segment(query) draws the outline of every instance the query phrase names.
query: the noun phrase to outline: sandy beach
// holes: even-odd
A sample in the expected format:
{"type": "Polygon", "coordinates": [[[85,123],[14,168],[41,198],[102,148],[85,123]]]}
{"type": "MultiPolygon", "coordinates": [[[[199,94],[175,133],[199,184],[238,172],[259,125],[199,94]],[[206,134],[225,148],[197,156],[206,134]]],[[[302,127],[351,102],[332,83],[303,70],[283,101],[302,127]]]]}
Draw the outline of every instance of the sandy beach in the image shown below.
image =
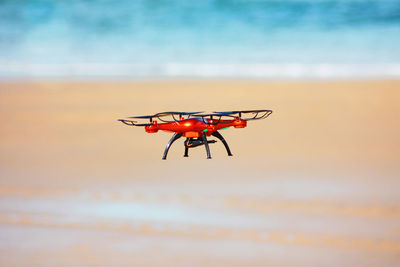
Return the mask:
{"type": "Polygon", "coordinates": [[[0,81],[0,266],[115,266],[119,264],[129,266],[151,265],[164,266],[311,266],[395,266],[400,261],[400,103],[400,81],[294,81],[290,82],[238,81],[159,81],[0,81]],[[116,120],[130,116],[150,114],[165,111],[216,111],[271,108],[275,112],[266,120],[250,122],[246,129],[229,129],[222,132],[235,156],[229,158],[220,142],[211,145],[212,160],[207,160],[204,147],[192,149],[189,159],[183,157],[184,149],[181,139],[173,145],[166,161],[160,160],[171,133],[147,134],[142,128],[128,127],[116,120]]]}

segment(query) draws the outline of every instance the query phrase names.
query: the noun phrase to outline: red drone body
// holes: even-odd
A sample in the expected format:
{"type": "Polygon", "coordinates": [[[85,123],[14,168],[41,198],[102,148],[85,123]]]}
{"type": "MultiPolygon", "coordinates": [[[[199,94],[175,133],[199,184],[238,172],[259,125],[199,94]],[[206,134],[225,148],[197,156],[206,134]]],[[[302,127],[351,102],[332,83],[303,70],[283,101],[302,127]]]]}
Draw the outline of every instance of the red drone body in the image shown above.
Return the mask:
{"type": "Polygon", "coordinates": [[[182,119],[174,122],[164,123],[157,123],[157,121],[153,121],[152,125],[145,126],[145,131],[148,133],[155,133],[160,130],[168,132],[182,133],[182,136],[188,138],[199,138],[203,132],[208,136],[210,136],[215,132],[221,129],[227,128],[232,126],[236,128],[245,128],[247,125],[247,121],[237,118],[233,120],[220,120],[217,124],[213,124],[216,120],[210,120],[205,122],[200,119],[196,118],[182,119]]]}
{"type": "Polygon", "coordinates": [[[229,156],[233,156],[225,140],[219,132],[219,130],[231,127],[238,128],[245,128],[247,125],[247,121],[252,120],[264,119],[269,116],[272,112],[271,110],[247,110],[245,111],[215,112],[211,114],[204,114],[200,112],[165,112],[147,116],[139,116],[131,117],[129,118],[142,119],[150,119],[150,123],[139,124],[132,120],[124,119],[118,120],[129,126],[144,126],[147,133],[155,133],[159,131],[174,132],[173,136],[166,146],[163,157],[164,161],[166,159],[169,149],[173,142],[181,137],[185,137],[186,141],[184,142],[185,150],[184,157],[188,157],[188,152],[189,148],[205,145],[207,154],[207,158],[211,158],[209,147],[209,143],[215,143],[215,140],[207,140],[207,137],[213,136],[219,139],[224,145],[229,156]],[[247,118],[242,118],[242,114],[250,114],[251,116],[247,118]],[[172,116],[170,120],[164,118],[168,116],[172,116]],[[152,119],[157,118],[162,122],[160,123],[156,120],[152,119]]]}

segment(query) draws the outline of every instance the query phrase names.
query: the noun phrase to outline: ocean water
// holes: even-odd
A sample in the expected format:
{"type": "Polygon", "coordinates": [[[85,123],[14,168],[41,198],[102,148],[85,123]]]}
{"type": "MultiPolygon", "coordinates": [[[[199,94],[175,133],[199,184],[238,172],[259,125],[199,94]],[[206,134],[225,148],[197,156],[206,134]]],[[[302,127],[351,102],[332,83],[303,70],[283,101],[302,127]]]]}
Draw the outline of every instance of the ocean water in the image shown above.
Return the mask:
{"type": "Polygon", "coordinates": [[[281,78],[324,77],[400,77],[400,0],[213,0],[191,1],[138,0],[134,1],[84,0],[58,1],[52,0],[0,0],[0,77],[49,77],[68,76],[88,77],[92,76],[133,77],[251,77],[281,78]]]}

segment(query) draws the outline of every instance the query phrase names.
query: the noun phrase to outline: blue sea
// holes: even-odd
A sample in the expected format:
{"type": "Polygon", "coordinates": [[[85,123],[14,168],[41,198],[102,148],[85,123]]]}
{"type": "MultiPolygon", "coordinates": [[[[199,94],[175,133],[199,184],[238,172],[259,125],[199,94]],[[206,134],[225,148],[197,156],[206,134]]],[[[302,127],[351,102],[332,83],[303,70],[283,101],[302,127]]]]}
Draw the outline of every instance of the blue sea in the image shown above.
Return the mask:
{"type": "Polygon", "coordinates": [[[117,1],[103,0],[0,0],[0,77],[178,77],[207,77],[302,78],[366,78],[373,77],[400,78],[400,0],[202,0],[198,1],[182,0],[171,1],[161,0],[121,0],[117,1]]]}

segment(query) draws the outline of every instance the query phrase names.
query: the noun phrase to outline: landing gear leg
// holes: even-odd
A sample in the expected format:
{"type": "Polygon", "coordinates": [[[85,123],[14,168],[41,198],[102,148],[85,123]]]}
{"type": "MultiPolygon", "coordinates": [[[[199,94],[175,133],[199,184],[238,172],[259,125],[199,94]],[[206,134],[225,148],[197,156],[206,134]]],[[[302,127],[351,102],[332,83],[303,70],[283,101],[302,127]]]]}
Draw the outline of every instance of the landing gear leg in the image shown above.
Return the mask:
{"type": "Polygon", "coordinates": [[[185,150],[184,157],[188,157],[189,155],[188,156],[189,147],[187,145],[190,139],[191,138],[187,138],[185,142],[185,150]]]}
{"type": "Polygon", "coordinates": [[[175,133],[170,140],[166,146],[163,157],[161,158],[164,160],[166,160],[169,149],[173,142],[180,138],[182,135],[182,133],[175,133]]]}
{"type": "Polygon", "coordinates": [[[204,131],[201,135],[201,137],[204,143],[206,149],[207,155],[207,159],[211,159],[211,156],[209,147],[207,139],[205,134],[204,131]]]}
{"type": "Polygon", "coordinates": [[[217,131],[215,131],[212,135],[220,140],[224,145],[226,149],[228,156],[233,156],[227,143],[221,134],[217,131]]]}

